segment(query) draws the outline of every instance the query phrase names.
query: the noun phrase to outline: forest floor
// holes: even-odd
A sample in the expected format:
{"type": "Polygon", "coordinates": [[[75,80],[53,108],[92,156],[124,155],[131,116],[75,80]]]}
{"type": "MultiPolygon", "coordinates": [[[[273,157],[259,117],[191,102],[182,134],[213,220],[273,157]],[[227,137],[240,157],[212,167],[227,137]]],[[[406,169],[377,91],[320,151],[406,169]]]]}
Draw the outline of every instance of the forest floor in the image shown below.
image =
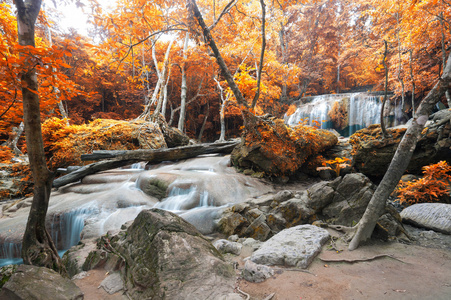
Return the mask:
{"type": "MultiPolygon", "coordinates": [[[[333,244],[333,250],[329,245],[324,246],[322,251],[307,269],[286,268],[274,266],[275,275],[261,283],[249,283],[240,277],[240,270],[244,265],[244,258],[250,255],[253,250],[244,248],[240,256],[227,256],[227,260],[238,262],[236,290],[242,292],[243,299],[254,300],[317,300],[382,299],[397,299],[446,300],[451,299],[451,236],[440,235],[434,242],[440,249],[396,242],[378,242],[374,241],[351,252],[346,249],[346,245],[339,242],[333,244]],[[324,261],[326,260],[341,260],[337,262],[324,261]],[[440,237],[446,238],[444,242],[440,237]]],[[[99,285],[108,274],[103,270],[91,270],[85,278],[74,281],[84,291],[86,300],[122,300],[128,298],[120,292],[112,295],[107,294],[99,285]]]]}

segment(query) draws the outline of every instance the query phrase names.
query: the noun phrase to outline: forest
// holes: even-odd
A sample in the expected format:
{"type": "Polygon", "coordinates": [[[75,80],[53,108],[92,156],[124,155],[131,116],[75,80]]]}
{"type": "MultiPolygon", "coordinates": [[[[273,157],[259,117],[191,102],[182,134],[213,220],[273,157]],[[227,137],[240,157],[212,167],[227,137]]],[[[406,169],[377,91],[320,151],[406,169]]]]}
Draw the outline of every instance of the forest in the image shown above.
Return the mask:
{"type": "MultiPolygon", "coordinates": [[[[81,241],[83,225],[75,236],[76,243],[66,245],[48,228],[49,216],[61,227],[67,214],[80,213],[86,218],[92,218],[92,210],[54,211],[52,200],[79,188],[79,197],[68,204],[63,196],[59,201],[68,207],[86,201],[84,194],[107,192],[114,184],[97,172],[146,162],[141,175],[131,175],[130,180],[136,186],[114,204],[117,210],[143,205],[181,212],[197,208],[212,208],[219,216],[214,228],[227,236],[254,237],[262,242],[284,230],[302,224],[313,224],[345,233],[346,249],[355,250],[381,229],[386,240],[402,233],[410,239],[397,217],[402,210],[419,203],[450,204],[451,94],[451,3],[447,0],[246,0],[118,0],[105,5],[105,1],[89,0],[0,0],[0,182],[1,222],[18,222],[19,235],[10,234],[0,227],[0,258],[20,255],[26,265],[44,266],[67,276],[72,270],[57,252],[81,241]],[[63,27],[59,8],[72,3],[87,16],[87,36],[63,27]],[[325,117],[315,112],[289,123],[290,116],[298,116],[301,105],[315,103],[316,96],[337,95],[326,116],[335,129],[325,128],[325,117]],[[240,198],[250,193],[255,199],[250,202],[236,204],[228,210],[223,207],[228,183],[225,177],[236,171],[235,187],[240,198]],[[284,186],[291,183],[304,185],[304,191],[285,191],[272,196],[268,204],[248,191],[254,188],[262,193],[274,185],[284,186]],[[176,167],[187,159],[211,153],[231,154],[228,163],[216,158],[199,158],[214,161],[214,166],[176,167]],[[366,101],[373,106],[358,103],[359,116],[373,114],[370,124],[345,107],[355,101],[351,93],[374,95],[366,101]],[[360,211],[356,216],[331,212],[347,192],[356,204],[340,204],[360,211]],[[174,192],[197,197],[185,206],[165,204],[174,192]],[[189,179],[172,174],[176,171],[197,171],[189,179]],[[30,210],[26,224],[20,214],[27,206],[30,210]],[[204,173],[221,177],[212,184],[204,173]],[[171,169],[155,176],[153,168],[171,169]],[[130,201],[137,189],[143,194],[130,201]],[[316,187],[307,185],[315,180],[321,181],[316,187]],[[100,187],[83,187],[93,183],[100,187]]],[[[120,254],[119,236],[110,240],[102,231],[97,247],[130,262],[120,254]]],[[[92,226],[85,218],[81,224],[92,226]]],[[[162,223],[174,217],[170,213],[162,223]]],[[[133,219],[145,221],[135,214],[133,219]]]]}
{"type": "MultiPolygon", "coordinates": [[[[388,72],[388,90],[394,92],[396,98],[409,103],[423,98],[442,74],[446,60],[450,33],[448,1],[266,1],[266,16],[262,16],[260,1],[197,1],[224,60],[249,105],[260,87],[254,111],[257,115],[270,114],[282,117],[292,100],[304,96],[344,92],[364,89],[382,91],[385,84],[385,71],[388,72]],[[264,48],[262,36],[262,19],[264,23],[264,48]],[[257,76],[261,65],[261,76],[257,76]]],[[[199,29],[194,25],[184,1],[117,1],[115,9],[106,12],[96,1],[76,1],[89,17],[89,37],[79,35],[75,30],[63,32],[58,26],[53,6],[49,0],[45,10],[41,10],[36,27],[36,49],[26,49],[38,73],[42,120],[54,117],[67,118],[70,124],[79,125],[97,119],[134,119],[159,109],[170,126],[176,126],[192,138],[204,141],[214,141],[220,137],[222,115],[227,138],[239,136],[242,123],[240,108],[205,42],[199,29]]],[[[0,142],[6,141],[13,127],[18,127],[22,120],[20,74],[29,62],[18,54],[22,49],[17,40],[17,25],[11,1],[2,1],[0,63],[2,77],[0,93],[0,123],[1,131],[0,142]]]]}

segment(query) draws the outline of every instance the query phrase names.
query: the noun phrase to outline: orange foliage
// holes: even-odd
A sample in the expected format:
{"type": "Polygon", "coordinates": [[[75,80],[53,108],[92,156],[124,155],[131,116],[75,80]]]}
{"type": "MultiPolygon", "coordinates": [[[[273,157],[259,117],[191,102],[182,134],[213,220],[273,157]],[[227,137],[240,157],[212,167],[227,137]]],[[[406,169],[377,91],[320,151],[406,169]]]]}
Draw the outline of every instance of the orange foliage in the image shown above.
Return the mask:
{"type": "Polygon", "coordinates": [[[340,175],[341,168],[342,169],[347,167],[351,165],[350,164],[351,160],[345,157],[339,158],[341,157],[338,157],[333,160],[328,160],[323,162],[323,166],[325,166],[334,171],[335,171],[337,177],[338,176],[340,175]]]}
{"type": "Polygon", "coordinates": [[[286,113],[286,116],[290,116],[296,112],[297,106],[293,104],[291,105],[290,105],[286,113]]]}
{"type": "Polygon", "coordinates": [[[0,163],[8,163],[14,156],[14,155],[10,148],[6,146],[0,146],[0,163]]]}
{"type": "Polygon", "coordinates": [[[446,161],[440,161],[438,163],[423,167],[423,177],[418,180],[416,180],[405,182],[400,182],[395,190],[395,194],[398,198],[401,204],[405,203],[409,205],[417,203],[434,202],[442,201],[448,199],[449,203],[449,187],[451,180],[451,166],[448,165],[446,161]]]}

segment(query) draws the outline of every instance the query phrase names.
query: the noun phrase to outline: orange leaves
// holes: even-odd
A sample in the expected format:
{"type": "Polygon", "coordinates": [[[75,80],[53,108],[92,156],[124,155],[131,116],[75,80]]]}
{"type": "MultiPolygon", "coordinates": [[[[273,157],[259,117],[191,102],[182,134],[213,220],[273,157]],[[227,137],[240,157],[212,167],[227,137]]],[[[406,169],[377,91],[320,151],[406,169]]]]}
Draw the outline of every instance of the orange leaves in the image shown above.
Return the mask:
{"type": "Polygon", "coordinates": [[[446,161],[441,161],[438,163],[423,167],[423,177],[417,180],[405,182],[400,182],[394,193],[398,198],[401,204],[405,203],[409,205],[417,203],[434,202],[446,200],[448,198],[449,202],[449,185],[451,181],[451,166],[448,165],[446,161]]]}
{"type": "Polygon", "coordinates": [[[350,164],[351,160],[345,157],[338,157],[333,160],[328,160],[323,162],[322,164],[329,169],[335,171],[337,178],[340,174],[341,169],[348,167],[350,164]]]}
{"type": "Polygon", "coordinates": [[[14,156],[14,155],[10,148],[6,146],[0,146],[0,163],[8,163],[14,156]]]}

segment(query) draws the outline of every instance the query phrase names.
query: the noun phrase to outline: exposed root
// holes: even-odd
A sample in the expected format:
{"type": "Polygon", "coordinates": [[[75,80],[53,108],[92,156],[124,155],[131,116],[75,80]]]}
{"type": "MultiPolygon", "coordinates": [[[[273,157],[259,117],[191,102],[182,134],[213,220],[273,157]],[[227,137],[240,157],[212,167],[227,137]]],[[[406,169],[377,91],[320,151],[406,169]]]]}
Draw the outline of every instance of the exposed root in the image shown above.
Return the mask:
{"type": "Polygon", "coordinates": [[[250,295],[241,290],[238,286],[236,287],[239,292],[245,296],[246,296],[246,300],[249,300],[250,299],[250,295]]]}
{"type": "Polygon", "coordinates": [[[369,258],[355,259],[327,259],[319,258],[321,261],[330,263],[333,262],[338,262],[353,263],[370,261],[378,259],[387,257],[401,262],[405,264],[409,264],[391,255],[385,254],[380,254],[382,255],[377,255],[369,258]]]}

